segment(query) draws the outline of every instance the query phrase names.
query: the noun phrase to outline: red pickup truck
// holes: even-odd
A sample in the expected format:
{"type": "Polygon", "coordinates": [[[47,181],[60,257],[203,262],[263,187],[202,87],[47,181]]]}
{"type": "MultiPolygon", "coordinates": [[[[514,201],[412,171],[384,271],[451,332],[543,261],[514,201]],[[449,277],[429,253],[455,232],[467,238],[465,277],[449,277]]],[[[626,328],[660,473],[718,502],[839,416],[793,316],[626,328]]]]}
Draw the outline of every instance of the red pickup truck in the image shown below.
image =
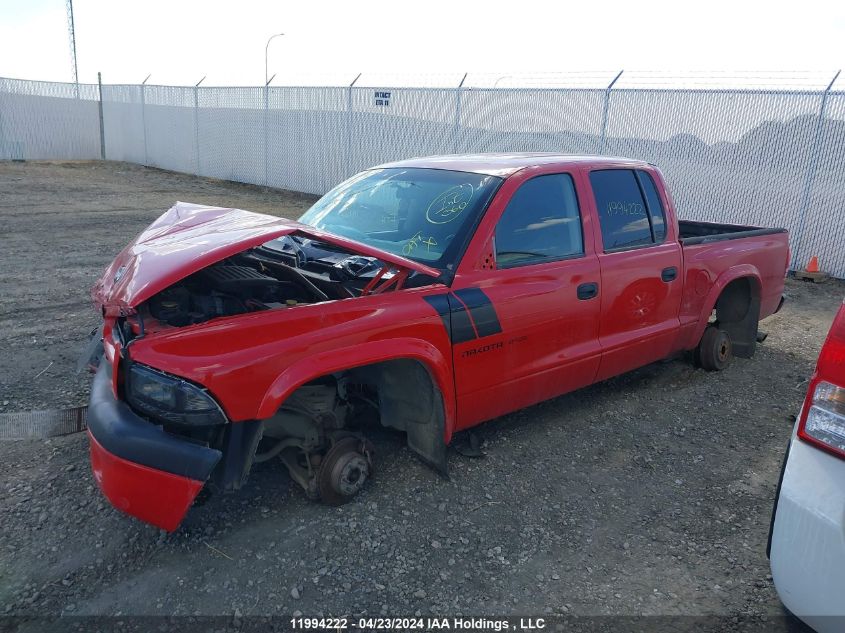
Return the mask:
{"type": "Polygon", "coordinates": [[[543,154],[498,154],[420,158],[379,166],[352,177],[321,198],[298,222],[244,211],[177,203],[120,252],[91,292],[103,316],[102,355],[92,389],[88,419],[92,467],[99,486],[116,508],[168,530],[176,528],[201,489],[230,491],[242,486],[252,465],[278,456],[309,496],[335,505],[353,497],[372,473],[372,446],[365,436],[369,423],[404,431],[410,449],[445,474],[447,446],[456,431],[687,350],[708,370],[722,369],[732,355],[750,357],[756,349],[758,321],[779,310],[789,255],[786,230],[676,220],[675,208],[656,166],[635,160],[543,154]]]}

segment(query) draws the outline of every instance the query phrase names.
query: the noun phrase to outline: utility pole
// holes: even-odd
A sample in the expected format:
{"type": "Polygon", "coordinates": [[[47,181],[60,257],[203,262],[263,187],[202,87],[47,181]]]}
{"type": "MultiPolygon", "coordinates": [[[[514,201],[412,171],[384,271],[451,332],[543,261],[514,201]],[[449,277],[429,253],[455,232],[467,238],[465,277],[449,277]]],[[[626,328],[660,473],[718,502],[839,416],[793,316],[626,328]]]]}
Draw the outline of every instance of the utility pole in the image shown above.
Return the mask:
{"type": "Polygon", "coordinates": [[[68,25],[69,41],[70,45],[73,79],[73,83],[75,84],[76,98],[79,98],[79,89],[78,72],[74,23],[73,8],[73,0],[66,0],[66,5],[68,25]]]}

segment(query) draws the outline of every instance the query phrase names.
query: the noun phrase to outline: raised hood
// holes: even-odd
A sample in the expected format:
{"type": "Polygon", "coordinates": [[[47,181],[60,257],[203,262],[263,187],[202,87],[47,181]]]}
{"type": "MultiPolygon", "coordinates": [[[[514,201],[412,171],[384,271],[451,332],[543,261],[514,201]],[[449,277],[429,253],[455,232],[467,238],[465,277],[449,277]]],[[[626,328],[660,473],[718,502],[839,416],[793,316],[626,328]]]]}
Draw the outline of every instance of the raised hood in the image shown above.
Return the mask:
{"type": "Polygon", "coordinates": [[[130,314],[141,303],[173,284],[199,270],[248,249],[288,234],[298,234],[342,247],[355,254],[373,257],[401,268],[437,277],[439,270],[349,239],[330,234],[295,221],[238,209],[214,207],[178,202],[146,229],[118,255],[92,289],[92,297],[97,305],[103,307],[106,314],[114,316],[130,314]]]}

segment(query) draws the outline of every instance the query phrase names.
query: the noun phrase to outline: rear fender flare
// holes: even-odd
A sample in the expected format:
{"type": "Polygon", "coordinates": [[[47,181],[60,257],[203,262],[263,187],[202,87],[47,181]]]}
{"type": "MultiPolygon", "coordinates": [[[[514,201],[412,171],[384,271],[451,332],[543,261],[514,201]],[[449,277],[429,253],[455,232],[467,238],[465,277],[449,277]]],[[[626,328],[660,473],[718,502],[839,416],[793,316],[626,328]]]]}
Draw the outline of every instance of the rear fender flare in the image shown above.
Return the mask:
{"type": "Polygon", "coordinates": [[[438,349],[427,341],[410,337],[381,340],[319,353],[302,359],[284,370],[273,382],[263,398],[257,413],[258,419],[265,419],[274,415],[285,400],[301,385],[325,375],[385,361],[401,359],[412,359],[420,362],[430,374],[433,383],[440,391],[444,412],[444,443],[448,444],[451,440],[456,416],[454,387],[450,365],[438,349]]]}
{"type": "Polygon", "coordinates": [[[697,345],[703,334],[708,324],[711,315],[722,292],[729,283],[741,278],[750,278],[754,283],[759,293],[762,287],[761,277],[758,269],[754,266],[750,264],[742,264],[730,268],[719,275],[709,292],[703,304],[703,308],[701,313],[691,342],[693,346],[697,345]]]}

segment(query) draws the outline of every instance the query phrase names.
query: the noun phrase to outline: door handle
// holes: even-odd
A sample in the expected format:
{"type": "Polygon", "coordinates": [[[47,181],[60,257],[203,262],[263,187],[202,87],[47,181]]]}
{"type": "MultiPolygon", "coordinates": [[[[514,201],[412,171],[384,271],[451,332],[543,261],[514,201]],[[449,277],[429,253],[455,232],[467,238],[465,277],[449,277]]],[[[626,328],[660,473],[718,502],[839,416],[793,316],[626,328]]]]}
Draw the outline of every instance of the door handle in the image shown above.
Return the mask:
{"type": "Polygon", "coordinates": [[[577,288],[577,296],[579,300],[588,300],[597,296],[598,294],[598,283],[594,282],[580,284],[577,288]]]}
{"type": "Polygon", "coordinates": [[[677,268],[673,266],[662,269],[661,276],[662,281],[666,282],[670,282],[676,279],[677,275],[677,268]]]}

